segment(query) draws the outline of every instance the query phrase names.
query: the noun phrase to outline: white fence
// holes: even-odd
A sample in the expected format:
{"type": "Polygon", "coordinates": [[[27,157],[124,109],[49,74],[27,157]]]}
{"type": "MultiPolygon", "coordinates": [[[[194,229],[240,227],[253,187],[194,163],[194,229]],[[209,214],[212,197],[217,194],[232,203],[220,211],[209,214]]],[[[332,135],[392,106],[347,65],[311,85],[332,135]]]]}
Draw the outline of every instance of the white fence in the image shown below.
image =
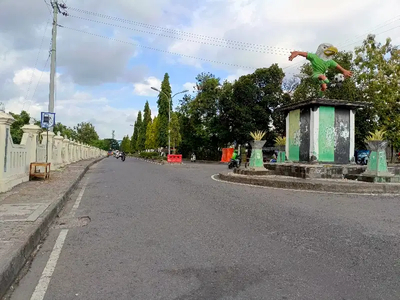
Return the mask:
{"type": "Polygon", "coordinates": [[[42,129],[36,125],[30,124],[22,126],[23,136],[20,145],[14,144],[10,133],[10,126],[14,121],[12,116],[4,112],[0,111],[0,192],[4,192],[9,190],[16,185],[29,180],[29,170],[31,162],[46,162],[46,155],[48,163],[51,163],[51,171],[80,160],[95,158],[108,155],[106,151],[70,140],[66,137],[62,137],[58,132],[56,136],[53,132],[48,132],[48,148],[46,152],[47,137],[47,133],[42,133],[42,142],[39,141],[39,135],[42,129]]]}

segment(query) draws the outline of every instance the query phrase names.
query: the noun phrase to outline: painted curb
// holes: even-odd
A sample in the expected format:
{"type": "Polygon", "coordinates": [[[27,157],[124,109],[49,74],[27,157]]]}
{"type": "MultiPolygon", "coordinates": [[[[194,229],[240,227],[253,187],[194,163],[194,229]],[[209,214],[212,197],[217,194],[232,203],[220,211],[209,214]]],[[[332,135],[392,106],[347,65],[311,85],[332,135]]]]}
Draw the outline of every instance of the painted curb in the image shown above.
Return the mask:
{"type": "Polygon", "coordinates": [[[20,272],[34,251],[46,235],[53,221],[64,206],[65,203],[78,184],[91,166],[105,158],[104,156],[95,160],[85,167],[81,174],[78,177],[70,186],[64,194],[50,205],[47,210],[43,214],[40,223],[33,229],[28,238],[24,243],[14,254],[10,261],[0,266],[0,299],[6,294],[11,286],[18,277],[20,272]]]}
{"type": "Polygon", "coordinates": [[[170,163],[166,161],[163,163],[156,162],[151,160],[143,159],[144,158],[133,157],[137,160],[138,160],[154,164],[159,165],[182,165],[186,163],[181,162],[183,163],[170,163]]]}
{"type": "Polygon", "coordinates": [[[234,175],[219,173],[217,178],[222,181],[245,184],[249,185],[294,190],[314,191],[344,194],[377,195],[388,195],[386,194],[396,195],[400,194],[400,184],[393,184],[377,183],[373,184],[361,182],[324,182],[314,182],[310,180],[302,179],[301,180],[295,179],[291,181],[285,179],[275,178],[261,178],[258,176],[234,175]]]}
{"type": "Polygon", "coordinates": [[[151,160],[143,159],[144,158],[133,157],[137,160],[138,160],[154,164],[159,165],[164,165],[163,163],[155,162],[151,160]]]}

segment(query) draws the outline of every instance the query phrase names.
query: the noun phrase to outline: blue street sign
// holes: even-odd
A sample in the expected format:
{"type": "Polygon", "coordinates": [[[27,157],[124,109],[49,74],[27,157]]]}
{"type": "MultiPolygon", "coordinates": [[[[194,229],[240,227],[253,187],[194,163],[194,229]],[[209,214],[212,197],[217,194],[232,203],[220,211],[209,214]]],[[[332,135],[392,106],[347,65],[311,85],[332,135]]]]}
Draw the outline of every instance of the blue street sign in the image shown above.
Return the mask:
{"type": "Polygon", "coordinates": [[[55,113],[47,112],[41,112],[41,126],[42,128],[46,128],[48,129],[54,126],[55,124],[55,113]]]}

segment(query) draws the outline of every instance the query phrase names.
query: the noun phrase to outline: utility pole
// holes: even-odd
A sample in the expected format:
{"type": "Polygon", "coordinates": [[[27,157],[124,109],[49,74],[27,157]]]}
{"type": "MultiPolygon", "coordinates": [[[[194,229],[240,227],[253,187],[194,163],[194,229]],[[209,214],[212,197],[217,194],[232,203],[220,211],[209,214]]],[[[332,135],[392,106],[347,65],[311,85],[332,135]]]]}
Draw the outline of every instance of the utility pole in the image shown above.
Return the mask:
{"type": "Polygon", "coordinates": [[[114,141],[115,134],[115,130],[112,130],[112,138],[114,141]]]}
{"type": "Polygon", "coordinates": [[[170,149],[171,131],[170,127],[171,125],[171,110],[172,100],[176,95],[188,92],[188,90],[185,90],[181,92],[175,94],[171,97],[166,94],[165,92],[154,87],[152,87],[150,88],[160,93],[163,93],[167,98],[169,102],[168,120],[168,152],[169,156],[171,153],[170,149]]]}
{"type": "MultiPolygon", "coordinates": [[[[55,113],[54,112],[54,108],[55,88],[55,84],[56,62],[56,50],[57,28],[57,19],[59,11],[58,3],[57,0],[55,0],[51,2],[51,3],[53,10],[53,24],[52,31],[51,60],[50,73],[49,104],[49,108],[48,106],[49,112],[55,113]]],[[[53,128],[51,128],[52,132],[53,128]]]]}

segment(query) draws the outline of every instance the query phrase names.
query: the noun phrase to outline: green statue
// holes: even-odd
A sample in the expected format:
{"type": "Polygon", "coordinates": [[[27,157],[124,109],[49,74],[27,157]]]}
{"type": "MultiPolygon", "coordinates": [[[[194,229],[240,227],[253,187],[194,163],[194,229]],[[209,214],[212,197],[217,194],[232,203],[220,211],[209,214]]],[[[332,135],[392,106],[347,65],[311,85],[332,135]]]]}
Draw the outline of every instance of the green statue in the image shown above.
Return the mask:
{"type": "Polygon", "coordinates": [[[329,80],[325,75],[326,71],[330,68],[335,68],[339,70],[345,77],[352,77],[352,72],[343,68],[336,62],[330,58],[338,52],[338,49],[332,45],[327,43],[322,43],[318,48],[316,54],[312,53],[297,51],[292,51],[288,61],[292,61],[296,57],[300,55],[304,57],[311,62],[313,73],[312,77],[316,80],[318,80],[321,85],[321,95],[328,88],[329,80]]]}

